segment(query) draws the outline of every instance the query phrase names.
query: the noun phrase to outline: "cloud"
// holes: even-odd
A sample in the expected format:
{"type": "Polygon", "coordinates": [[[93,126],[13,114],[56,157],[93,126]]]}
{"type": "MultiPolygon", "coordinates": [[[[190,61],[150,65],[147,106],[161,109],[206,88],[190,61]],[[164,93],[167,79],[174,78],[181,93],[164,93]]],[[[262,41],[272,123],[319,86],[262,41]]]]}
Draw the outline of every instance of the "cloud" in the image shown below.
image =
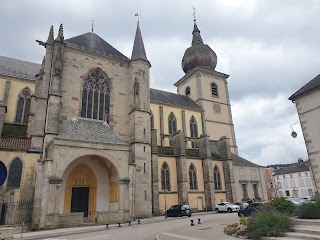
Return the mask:
{"type": "Polygon", "coordinates": [[[191,44],[193,26],[192,5],[196,8],[197,23],[203,39],[216,53],[218,57],[217,70],[230,75],[228,83],[237,140],[240,154],[257,163],[264,164],[271,162],[292,162],[302,156],[307,157],[301,132],[295,140],[290,137],[290,124],[298,121],[295,106],[287,98],[319,73],[320,59],[317,55],[320,51],[320,33],[319,29],[320,15],[320,3],[316,0],[303,1],[297,0],[229,0],[197,1],[193,0],[159,1],[153,0],[119,1],[103,0],[87,1],[83,0],[53,1],[32,0],[28,1],[5,0],[1,1],[1,44],[0,55],[41,63],[45,49],[36,43],[35,39],[46,40],[50,26],[55,25],[55,35],[61,22],[64,26],[65,37],[69,38],[91,31],[91,19],[95,22],[94,31],[109,43],[127,56],[131,56],[136,24],[134,14],[138,11],[141,15],[140,24],[147,54],[152,65],[151,72],[151,87],[175,92],[174,83],[184,75],[181,66],[181,62],[184,52],[191,44]]]}

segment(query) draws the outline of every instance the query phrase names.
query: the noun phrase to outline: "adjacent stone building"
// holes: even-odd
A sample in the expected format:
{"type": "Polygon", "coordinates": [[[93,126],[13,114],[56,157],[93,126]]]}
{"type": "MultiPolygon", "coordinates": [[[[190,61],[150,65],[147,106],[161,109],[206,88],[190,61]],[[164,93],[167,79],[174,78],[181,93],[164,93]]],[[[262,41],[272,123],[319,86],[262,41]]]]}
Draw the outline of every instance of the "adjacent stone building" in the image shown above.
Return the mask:
{"type": "Polygon", "coordinates": [[[303,136],[305,141],[312,172],[312,176],[314,179],[316,186],[316,190],[319,194],[320,190],[320,173],[319,169],[320,163],[320,124],[319,126],[320,118],[320,75],[318,75],[301,88],[291,96],[288,99],[295,103],[299,117],[300,123],[302,128],[303,136]]]}
{"type": "MultiPolygon", "coordinates": [[[[227,84],[228,75],[216,71],[217,57],[213,50],[203,42],[195,21],[192,43],[185,53],[181,64],[185,75],[175,83],[178,94],[150,88],[150,64],[145,50],[138,22],[131,58],[125,56],[92,31],[66,40],[61,24],[56,38],[52,26],[47,41],[37,41],[46,51],[41,65],[0,56],[0,134],[0,159],[8,168],[8,179],[0,189],[0,196],[5,202],[29,199],[33,204],[31,221],[33,228],[79,225],[85,222],[109,223],[122,221],[138,217],[162,214],[170,205],[188,203],[195,210],[212,210],[219,201],[241,201],[241,184],[244,179],[238,177],[238,167],[250,173],[245,180],[256,188],[259,198],[266,199],[263,178],[259,177],[260,167],[238,157],[227,84]],[[244,165],[237,165],[240,158],[244,165]]],[[[6,209],[2,208],[2,218],[6,217],[6,209]]]]}
{"type": "Polygon", "coordinates": [[[305,161],[298,159],[298,162],[290,164],[285,168],[276,169],[273,175],[274,184],[276,188],[276,197],[287,197],[302,198],[311,197],[315,191],[314,183],[312,180],[312,174],[309,167],[310,163],[309,160],[305,161]]]}

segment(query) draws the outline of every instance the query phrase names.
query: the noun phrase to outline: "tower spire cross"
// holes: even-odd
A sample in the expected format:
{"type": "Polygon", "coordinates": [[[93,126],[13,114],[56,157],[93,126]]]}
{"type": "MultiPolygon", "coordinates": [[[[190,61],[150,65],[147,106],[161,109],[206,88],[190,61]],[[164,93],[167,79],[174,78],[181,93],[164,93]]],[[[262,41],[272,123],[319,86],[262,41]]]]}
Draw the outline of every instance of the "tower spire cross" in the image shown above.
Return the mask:
{"type": "Polygon", "coordinates": [[[193,14],[192,14],[194,18],[194,21],[196,21],[196,9],[193,7],[192,6],[193,10],[193,14]]]}
{"type": "Polygon", "coordinates": [[[138,12],[134,14],[136,15],[135,16],[138,18],[138,23],[139,21],[141,16],[138,12]]]}
{"type": "Polygon", "coordinates": [[[94,20],[91,20],[92,33],[94,30],[94,20]]]}

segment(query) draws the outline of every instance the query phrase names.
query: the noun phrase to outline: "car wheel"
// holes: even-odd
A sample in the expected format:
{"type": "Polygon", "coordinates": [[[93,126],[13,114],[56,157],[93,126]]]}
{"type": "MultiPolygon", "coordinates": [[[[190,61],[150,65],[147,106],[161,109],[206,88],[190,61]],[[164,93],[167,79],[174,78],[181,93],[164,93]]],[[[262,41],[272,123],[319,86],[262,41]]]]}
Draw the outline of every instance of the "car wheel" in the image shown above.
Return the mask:
{"type": "Polygon", "coordinates": [[[220,213],[220,211],[217,207],[215,210],[217,213],[220,213]]]}
{"type": "Polygon", "coordinates": [[[228,208],[227,211],[228,213],[232,213],[232,209],[230,208],[228,208]]]}
{"type": "Polygon", "coordinates": [[[182,217],[182,216],[181,212],[179,215],[178,213],[178,217],[182,217]]]}
{"type": "Polygon", "coordinates": [[[190,215],[187,216],[190,217],[191,217],[191,213],[190,215]]]}

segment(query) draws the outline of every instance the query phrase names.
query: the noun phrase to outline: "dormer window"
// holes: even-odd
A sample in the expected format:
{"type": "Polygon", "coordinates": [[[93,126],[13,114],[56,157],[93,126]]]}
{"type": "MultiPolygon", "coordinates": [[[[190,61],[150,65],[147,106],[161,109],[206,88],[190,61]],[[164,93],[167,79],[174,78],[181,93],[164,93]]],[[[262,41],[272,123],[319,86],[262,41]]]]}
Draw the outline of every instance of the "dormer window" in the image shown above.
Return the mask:
{"type": "Polygon", "coordinates": [[[215,83],[211,83],[211,92],[212,96],[217,97],[218,97],[218,87],[215,83]]]}
{"type": "Polygon", "coordinates": [[[188,96],[190,95],[190,87],[187,87],[185,91],[185,95],[188,96]]]}

